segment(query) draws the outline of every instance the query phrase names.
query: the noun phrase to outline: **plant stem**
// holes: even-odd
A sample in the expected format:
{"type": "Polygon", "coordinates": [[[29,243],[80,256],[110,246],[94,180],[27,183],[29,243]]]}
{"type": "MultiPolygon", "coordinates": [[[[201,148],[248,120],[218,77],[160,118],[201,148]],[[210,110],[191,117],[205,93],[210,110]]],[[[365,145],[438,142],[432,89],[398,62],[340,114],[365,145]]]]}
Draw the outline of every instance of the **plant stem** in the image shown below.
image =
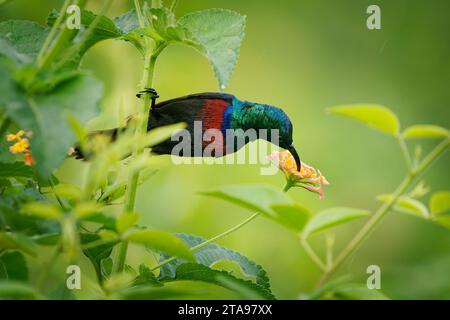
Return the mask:
{"type": "Polygon", "coordinates": [[[44,55],[45,55],[52,41],[56,34],[57,30],[61,23],[64,18],[67,8],[71,0],[65,0],[65,1],[61,9],[57,18],[54,23],[39,52],[37,58],[38,66],[42,66],[43,62],[44,55]]]}
{"type": "MultiPolygon", "coordinates": [[[[238,230],[260,215],[260,214],[261,213],[257,212],[253,214],[250,217],[238,224],[224,232],[197,245],[190,248],[191,252],[193,252],[202,248],[213,242],[215,242],[238,230]]],[[[153,271],[177,259],[177,257],[173,256],[169,258],[152,267],[150,271],[153,271]]]]}
{"type": "Polygon", "coordinates": [[[438,158],[450,145],[450,138],[447,138],[428,154],[416,168],[407,175],[397,188],[390,200],[382,205],[371,217],[363,227],[340,253],[330,268],[323,274],[318,283],[318,287],[320,287],[330,279],[330,278],[343,263],[361,244],[364,240],[388,212],[398,199],[411,185],[415,178],[424,172],[434,160],[438,158]]]}
{"type": "Polygon", "coordinates": [[[300,235],[299,234],[300,242],[301,244],[308,256],[322,272],[326,272],[326,267],[325,265],[320,258],[312,248],[307,241],[307,240],[300,235]]]}
{"type": "Polygon", "coordinates": [[[177,0],[173,0],[170,6],[170,11],[173,12],[175,11],[173,10],[175,10],[177,6],[179,1],[177,0]]]}
{"type": "MultiPolygon", "coordinates": [[[[50,38],[51,33],[46,38],[45,42],[49,41],[50,43],[46,49],[42,53],[42,55],[37,58],[37,65],[39,70],[41,70],[48,66],[49,63],[63,50],[66,43],[73,36],[76,31],[68,29],[66,25],[62,25],[61,29],[52,44],[52,39],[60,26],[62,21],[65,16],[67,7],[63,6],[55,23],[52,27],[51,34],[53,30],[52,38],[50,38]]],[[[86,0],[78,0],[73,3],[77,5],[81,8],[84,7],[86,0]]]]}
{"type": "Polygon", "coordinates": [[[409,152],[407,146],[403,137],[399,135],[397,136],[397,140],[399,144],[403,155],[409,172],[413,170],[413,166],[409,152]]]}
{"type": "MultiPolygon", "coordinates": [[[[164,45],[156,46],[153,50],[148,43],[144,60],[144,70],[141,85],[141,90],[152,87],[155,64],[158,56],[164,48],[164,45]]],[[[135,169],[129,176],[127,186],[125,198],[125,210],[123,214],[133,213],[134,209],[137,189],[140,171],[135,169]]],[[[138,137],[146,131],[147,124],[145,115],[149,114],[149,109],[150,100],[149,95],[144,95],[141,106],[141,113],[140,122],[135,133],[136,137],[138,137]]],[[[128,245],[128,241],[123,241],[119,246],[116,257],[116,262],[114,265],[113,272],[119,272],[123,271],[127,253],[128,245]]],[[[133,157],[137,157],[143,150],[136,147],[133,151],[133,157]]]]}
{"type": "MultiPolygon", "coordinates": [[[[260,213],[258,212],[254,212],[250,217],[238,224],[222,233],[199,244],[190,248],[190,251],[193,252],[202,248],[206,246],[211,243],[215,242],[219,240],[236,231],[244,226],[260,215],[260,213]]],[[[153,271],[177,259],[177,258],[173,256],[169,258],[152,267],[150,271],[153,271]]],[[[287,192],[292,186],[292,184],[288,182],[287,182],[286,186],[283,188],[283,192],[287,192]]]]}
{"type": "Polygon", "coordinates": [[[139,0],[134,0],[134,4],[136,12],[136,13],[140,27],[143,28],[145,27],[145,24],[142,15],[142,11],[140,5],[139,0]]]}

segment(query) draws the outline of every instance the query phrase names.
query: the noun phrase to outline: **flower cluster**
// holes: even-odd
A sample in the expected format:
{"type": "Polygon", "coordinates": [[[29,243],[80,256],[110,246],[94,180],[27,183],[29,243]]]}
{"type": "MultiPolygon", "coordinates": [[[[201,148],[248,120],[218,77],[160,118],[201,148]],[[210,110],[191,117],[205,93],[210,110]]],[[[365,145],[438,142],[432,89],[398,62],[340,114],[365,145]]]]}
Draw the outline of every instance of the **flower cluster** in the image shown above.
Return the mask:
{"type": "Polygon", "coordinates": [[[326,178],[322,175],[320,171],[302,162],[301,169],[300,171],[297,171],[296,163],[294,158],[289,151],[284,151],[282,152],[274,152],[268,157],[272,162],[277,165],[284,174],[286,178],[287,183],[289,187],[302,187],[312,192],[318,193],[321,199],[323,198],[324,194],[323,190],[323,186],[330,185],[326,178]]]}
{"type": "Polygon", "coordinates": [[[24,130],[20,130],[15,134],[7,134],[7,142],[14,142],[14,144],[9,147],[9,151],[14,154],[18,154],[20,153],[24,154],[24,161],[26,165],[30,166],[35,163],[30,150],[30,144],[28,138],[32,137],[32,132],[25,132],[24,130]]]}

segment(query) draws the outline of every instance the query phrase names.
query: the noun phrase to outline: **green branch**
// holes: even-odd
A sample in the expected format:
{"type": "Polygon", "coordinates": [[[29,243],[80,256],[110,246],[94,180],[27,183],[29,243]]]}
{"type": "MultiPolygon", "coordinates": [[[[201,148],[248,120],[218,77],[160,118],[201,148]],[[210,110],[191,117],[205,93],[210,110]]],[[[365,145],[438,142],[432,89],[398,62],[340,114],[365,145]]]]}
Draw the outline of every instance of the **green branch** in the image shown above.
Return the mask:
{"type": "Polygon", "coordinates": [[[318,283],[318,287],[320,287],[327,282],[334,273],[361,244],[374,229],[382,219],[389,211],[396,202],[412,184],[415,178],[422,174],[431,164],[436,159],[443,153],[445,152],[450,145],[450,139],[448,138],[442,142],[424,158],[420,164],[408,174],[397,188],[393,195],[388,202],[383,203],[379,209],[375,212],[363,227],[340,253],[334,262],[321,277],[318,283]]]}
{"type": "Polygon", "coordinates": [[[326,272],[327,269],[325,265],[320,258],[309,244],[305,238],[303,238],[300,234],[300,242],[306,253],[311,260],[322,272],[326,272]]]}
{"type": "MultiPolygon", "coordinates": [[[[155,67],[156,62],[159,55],[165,47],[165,44],[163,44],[152,46],[150,42],[146,41],[145,43],[146,47],[144,58],[144,69],[142,79],[140,83],[140,90],[152,87],[155,67]]],[[[140,172],[139,170],[134,170],[129,175],[126,189],[124,214],[128,214],[134,211],[137,189],[140,172]]],[[[139,123],[134,135],[138,137],[146,132],[147,122],[147,115],[149,114],[150,100],[149,95],[144,95],[141,101],[139,123]]],[[[113,272],[122,272],[125,264],[128,247],[128,241],[123,241],[119,246],[116,256],[116,260],[113,267],[113,272]]],[[[138,15],[140,25],[143,26],[144,22],[141,13],[140,5],[138,0],[135,0],[134,4],[138,15]]],[[[142,151],[142,148],[134,148],[132,156],[135,158],[139,156],[142,151]]]]}

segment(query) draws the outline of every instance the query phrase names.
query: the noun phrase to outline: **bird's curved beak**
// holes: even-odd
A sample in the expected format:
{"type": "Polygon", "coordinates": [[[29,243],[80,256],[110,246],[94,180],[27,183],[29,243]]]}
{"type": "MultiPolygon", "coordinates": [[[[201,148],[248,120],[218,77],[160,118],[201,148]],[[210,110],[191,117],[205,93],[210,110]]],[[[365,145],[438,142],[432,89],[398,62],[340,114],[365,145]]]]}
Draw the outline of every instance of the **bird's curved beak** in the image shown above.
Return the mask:
{"type": "Polygon", "coordinates": [[[297,171],[300,171],[301,169],[301,161],[299,156],[294,146],[292,145],[287,148],[287,149],[292,155],[294,157],[297,167],[297,171]]]}

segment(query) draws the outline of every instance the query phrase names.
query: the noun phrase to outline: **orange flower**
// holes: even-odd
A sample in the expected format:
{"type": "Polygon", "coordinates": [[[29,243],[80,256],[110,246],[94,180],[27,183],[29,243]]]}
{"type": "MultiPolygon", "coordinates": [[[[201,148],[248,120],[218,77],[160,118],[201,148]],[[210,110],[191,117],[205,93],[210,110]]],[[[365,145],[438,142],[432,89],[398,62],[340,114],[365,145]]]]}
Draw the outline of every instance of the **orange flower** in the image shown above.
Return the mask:
{"type": "Polygon", "coordinates": [[[295,160],[288,150],[281,152],[273,152],[269,157],[270,160],[277,165],[284,174],[286,178],[289,187],[302,187],[312,192],[318,193],[321,199],[322,199],[324,195],[323,188],[324,185],[330,185],[326,178],[322,175],[320,171],[311,166],[308,165],[302,161],[301,170],[297,172],[297,168],[295,160]]]}
{"type": "Polygon", "coordinates": [[[29,150],[28,149],[30,145],[28,139],[21,139],[13,145],[9,147],[10,152],[14,154],[20,153],[24,153],[29,150]]]}
{"type": "Polygon", "coordinates": [[[9,151],[14,154],[24,153],[24,161],[26,165],[30,166],[34,164],[35,163],[30,150],[29,151],[30,146],[30,143],[28,139],[22,137],[25,135],[29,138],[33,137],[31,132],[27,132],[23,130],[19,130],[16,134],[8,134],[6,138],[8,142],[15,142],[14,144],[9,147],[9,151]]]}
{"type": "Polygon", "coordinates": [[[15,134],[8,134],[7,137],[7,141],[9,142],[16,141],[20,141],[22,137],[25,133],[25,131],[23,130],[21,130],[15,134]]]}
{"type": "Polygon", "coordinates": [[[24,157],[24,161],[25,165],[30,166],[34,165],[35,163],[35,162],[32,156],[31,152],[27,151],[29,152],[25,152],[24,157]]]}

